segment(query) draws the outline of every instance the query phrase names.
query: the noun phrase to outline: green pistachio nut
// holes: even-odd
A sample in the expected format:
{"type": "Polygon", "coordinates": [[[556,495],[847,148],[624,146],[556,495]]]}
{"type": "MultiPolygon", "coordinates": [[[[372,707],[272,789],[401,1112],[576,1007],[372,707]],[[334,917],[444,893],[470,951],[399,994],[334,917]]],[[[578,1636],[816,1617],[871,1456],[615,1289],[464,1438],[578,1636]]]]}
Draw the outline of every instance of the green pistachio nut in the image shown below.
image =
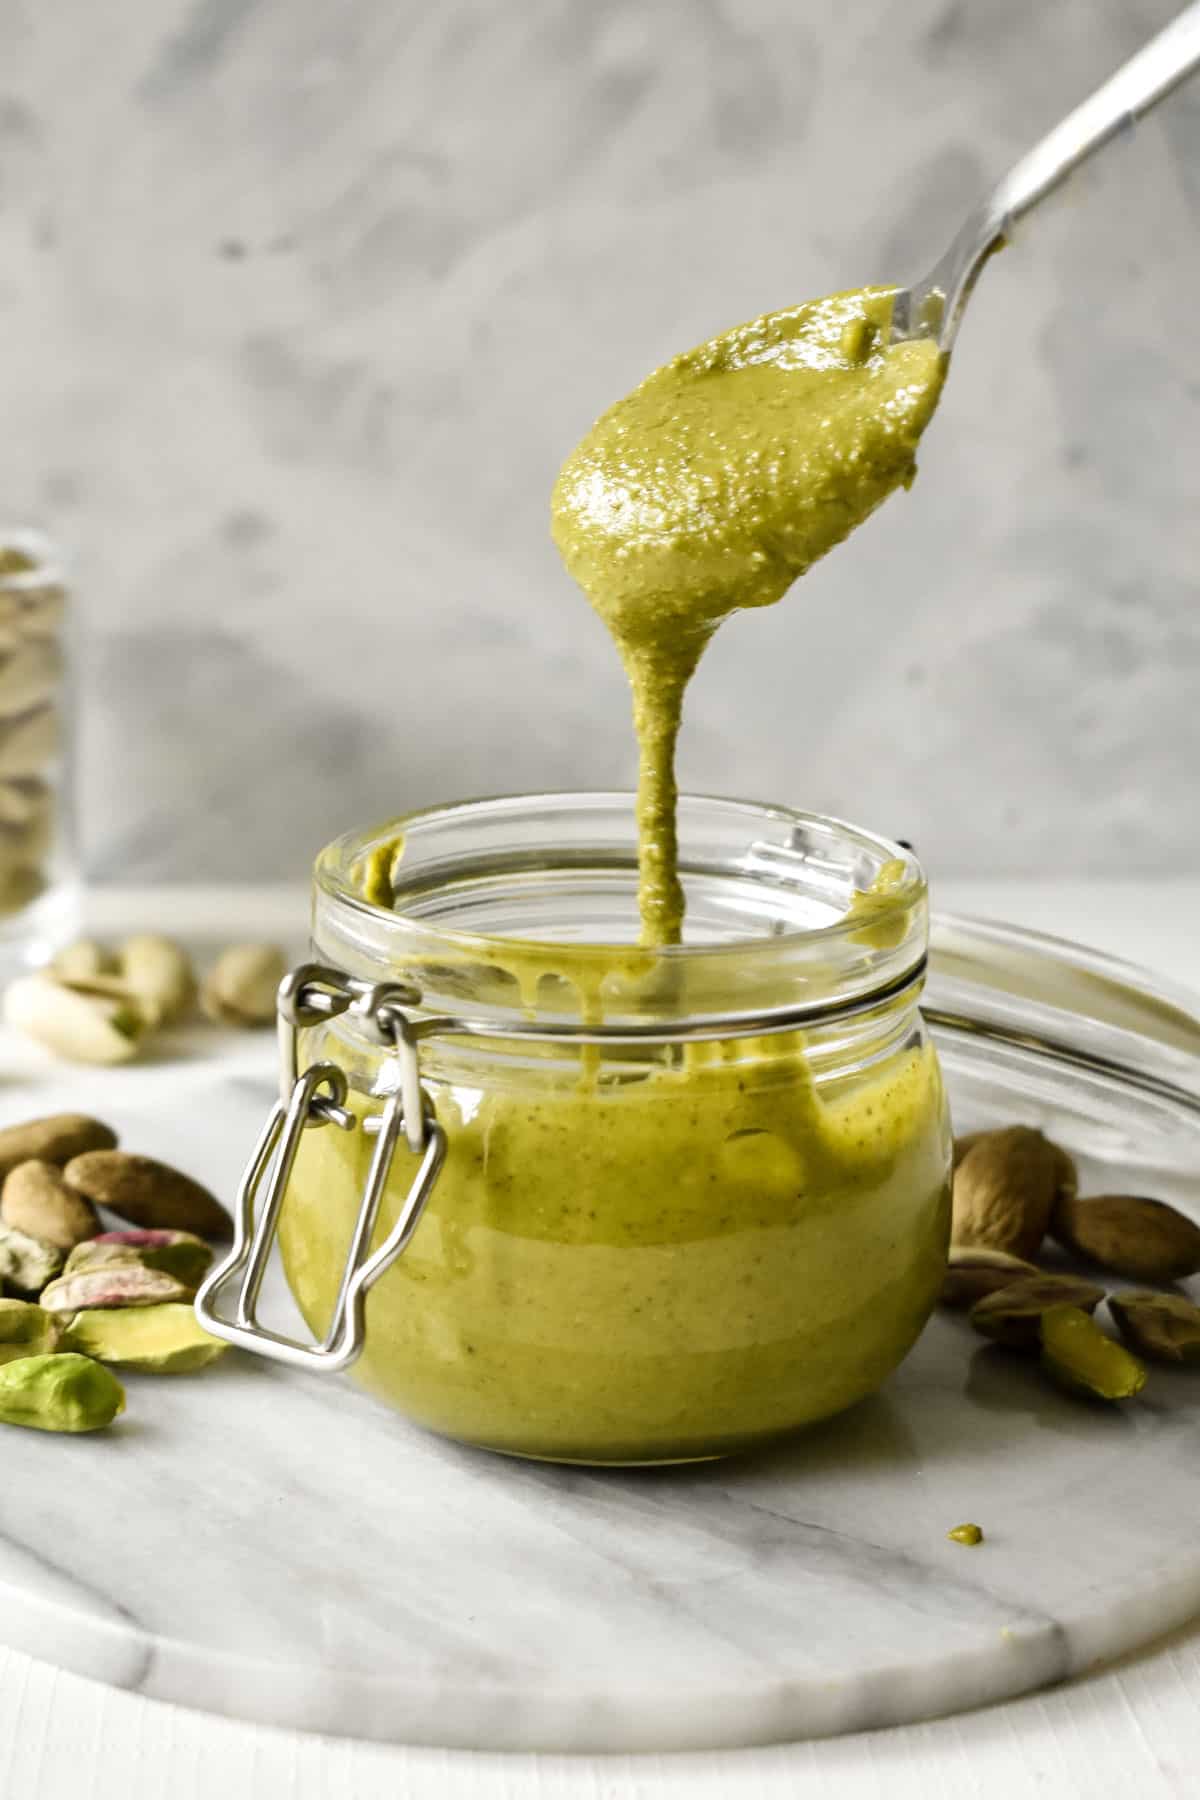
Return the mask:
{"type": "Polygon", "coordinates": [[[167,1374],[188,1372],[205,1366],[222,1356],[230,1346],[203,1331],[190,1304],[169,1303],[145,1308],[95,1310],[79,1314],[71,1323],[63,1341],[64,1347],[104,1362],[141,1372],[167,1374]]]}
{"type": "Polygon", "coordinates": [[[105,1428],[124,1410],[125,1396],[120,1383],[102,1364],[77,1354],[29,1356],[0,1366],[0,1423],[54,1432],[81,1433],[105,1428]]]}
{"type": "Polygon", "coordinates": [[[1135,1397],[1144,1387],[1148,1375],[1143,1364],[1119,1343],[1106,1336],[1087,1313],[1071,1304],[1051,1307],[1041,1319],[1042,1364],[1061,1386],[1087,1397],[1111,1402],[1135,1397]]]}
{"type": "Polygon", "coordinates": [[[0,1299],[0,1365],[31,1357],[52,1354],[58,1349],[62,1331],[61,1322],[37,1304],[13,1298],[0,1299]]]}

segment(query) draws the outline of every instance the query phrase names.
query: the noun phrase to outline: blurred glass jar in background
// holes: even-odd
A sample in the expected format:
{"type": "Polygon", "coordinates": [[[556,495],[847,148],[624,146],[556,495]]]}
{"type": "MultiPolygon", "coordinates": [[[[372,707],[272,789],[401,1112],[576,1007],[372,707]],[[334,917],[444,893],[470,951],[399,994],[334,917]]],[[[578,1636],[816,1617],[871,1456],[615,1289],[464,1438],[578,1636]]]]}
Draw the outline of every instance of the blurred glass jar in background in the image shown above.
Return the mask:
{"type": "Polygon", "coordinates": [[[57,546],[35,531],[0,528],[0,972],[11,973],[21,966],[42,961],[71,930],[77,908],[71,781],[72,701],[70,679],[68,590],[57,546]]]}

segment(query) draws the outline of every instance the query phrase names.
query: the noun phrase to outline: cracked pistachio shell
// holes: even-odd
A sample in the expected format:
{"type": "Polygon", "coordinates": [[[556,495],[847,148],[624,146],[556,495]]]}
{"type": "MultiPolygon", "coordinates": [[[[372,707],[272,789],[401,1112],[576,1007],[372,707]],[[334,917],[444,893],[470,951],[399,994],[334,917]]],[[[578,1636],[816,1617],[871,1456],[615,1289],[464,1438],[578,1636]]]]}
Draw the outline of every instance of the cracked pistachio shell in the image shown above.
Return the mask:
{"type": "Polygon", "coordinates": [[[144,1027],[144,1016],[128,999],[78,991],[43,973],[17,978],[5,991],[3,1012],[6,1023],[71,1061],[100,1064],[118,1064],[134,1058],[144,1027]]]}
{"type": "Polygon", "coordinates": [[[966,1310],[990,1294],[1023,1279],[1038,1276],[1041,1272],[1036,1265],[1005,1253],[980,1247],[956,1246],[951,1248],[939,1298],[942,1305],[953,1310],[966,1310]]]}
{"type": "Polygon", "coordinates": [[[970,1314],[970,1322],[980,1333],[1010,1347],[1037,1351],[1042,1342],[1041,1329],[1043,1317],[1050,1309],[1065,1306],[1091,1313],[1105,1297],[1104,1290],[1085,1280],[1067,1275],[1036,1275],[1007,1285],[976,1303],[970,1314]]]}
{"type": "Polygon", "coordinates": [[[6,1284],[26,1294],[38,1293],[57,1275],[63,1264],[63,1254],[57,1247],[0,1222],[0,1284],[6,1284]]]}
{"type": "Polygon", "coordinates": [[[84,1356],[69,1353],[28,1357],[0,1365],[0,1423],[56,1432],[79,1433],[105,1428],[124,1410],[125,1398],[120,1382],[98,1362],[84,1356]]]}

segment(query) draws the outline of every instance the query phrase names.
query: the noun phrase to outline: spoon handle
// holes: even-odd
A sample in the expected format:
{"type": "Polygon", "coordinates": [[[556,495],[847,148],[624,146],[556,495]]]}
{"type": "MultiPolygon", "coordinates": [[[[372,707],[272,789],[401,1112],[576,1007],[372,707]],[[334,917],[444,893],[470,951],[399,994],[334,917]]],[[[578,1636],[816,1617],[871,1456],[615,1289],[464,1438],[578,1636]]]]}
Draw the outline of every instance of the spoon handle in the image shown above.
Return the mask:
{"type": "Polygon", "coordinates": [[[1012,225],[1059,186],[1090,156],[1135,123],[1200,67],[1200,0],[1192,3],[1018,161],[996,188],[989,207],[1002,225],[1012,225]]]}
{"type": "Polygon", "coordinates": [[[965,306],[987,257],[1011,237],[1013,226],[1073,173],[1088,158],[1133,124],[1200,68],[1200,0],[1194,1],[1015,164],[990,195],[969,214],[941,259],[923,280],[896,294],[893,313],[893,338],[933,335],[947,355],[952,347],[965,306]]]}

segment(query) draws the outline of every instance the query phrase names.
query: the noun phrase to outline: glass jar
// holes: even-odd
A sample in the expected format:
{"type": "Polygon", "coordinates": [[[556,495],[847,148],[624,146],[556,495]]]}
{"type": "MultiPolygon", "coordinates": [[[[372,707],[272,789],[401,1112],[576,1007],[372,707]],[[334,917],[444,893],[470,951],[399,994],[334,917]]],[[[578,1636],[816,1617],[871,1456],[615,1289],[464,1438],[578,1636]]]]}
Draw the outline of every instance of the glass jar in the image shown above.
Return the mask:
{"type": "Polygon", "coordinates": [[[32,530],[0,530],[0,973],[43,961],[72,928],[77,902],[69,776],[68,592],[59,554],[49,540],[32,530]]]}
{"type": "Polygon", "coordinates": [[[441,1163],[416,1220],[411,1195],[414,1162],[401,1145],[372,1201],[381,1111],[404,1087],[405,1065],[358,1006],[301,1008],[297,1068],[330,1072],[323,1119],[298,1132],[259,1221],[277,1222],[285,1272],[307,1324],[329,1350],[348,1275],[373,1244],[404,1242],[368,1299],[356,1379],[402,1413],[435,1431],[498,1451],[587,1463],[664,1463],[737,1452],[845,1408],[877,1387],[915,1342],[935,1302],[947,1256],[951,1141],[941,1075],[919,1011],[927,940],[926,883],[912,854],[844,823],[778,808],[684,797],[678,816],[687,913],[686,944],[654,951],[637,948],[635,812],[631,795],[566,794],[479,802],[429,811],[335,841],[317,861],[313,928],[314,953],[358,995],[400,995],[393,1023],[411,1048],[441,1163]]]}

